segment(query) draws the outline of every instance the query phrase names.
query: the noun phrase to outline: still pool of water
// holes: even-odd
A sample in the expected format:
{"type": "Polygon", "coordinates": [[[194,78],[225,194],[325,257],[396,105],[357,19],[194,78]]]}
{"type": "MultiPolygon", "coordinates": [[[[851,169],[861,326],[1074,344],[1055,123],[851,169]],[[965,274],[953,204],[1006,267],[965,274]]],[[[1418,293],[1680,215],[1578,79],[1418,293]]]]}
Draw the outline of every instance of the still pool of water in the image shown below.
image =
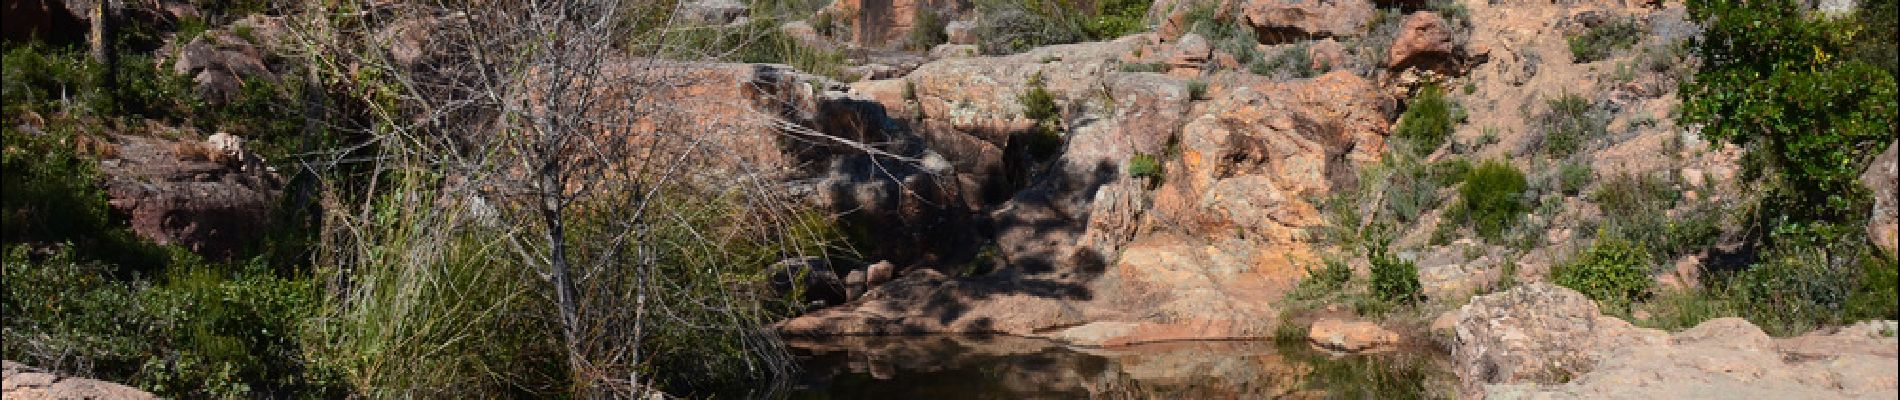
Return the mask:
{"type": "Polygon", "coordinates": [[[1422,349],[1363,356],[1331,356],[1300,343],[1282,344],[1262,341],[1180,342],[1109,348],[1072,347],[1044,340],[1005,336],[931,335],[925,336],[793,338],[788,340],[801,367],[788,396],[794,399],[1077,399],[1100,398],[1236,399],[1293,398],[1397,399],[1454,397],[1455,382],[1441,353],[1422,349]]]}

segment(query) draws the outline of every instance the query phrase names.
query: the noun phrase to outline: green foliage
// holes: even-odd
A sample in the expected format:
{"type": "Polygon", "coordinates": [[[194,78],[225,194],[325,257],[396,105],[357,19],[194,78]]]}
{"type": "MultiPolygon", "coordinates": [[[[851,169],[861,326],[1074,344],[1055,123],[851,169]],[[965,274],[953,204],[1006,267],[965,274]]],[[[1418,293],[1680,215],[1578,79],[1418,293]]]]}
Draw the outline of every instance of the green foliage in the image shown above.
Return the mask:
{"type": "Polygon", "coordinates": [[[1580,193],[1582,189],[1590,184],[1594,178],[1594,172],[1588,164],[1575,162],[1564,162],[1559,168],[1557,175],[1558,190],[1565,195],[1575,195],[1580,193]]]}
{"type": "Polygon", "coordinates": [[[1126,168],[1126,172],[1128,176],[1138,178],[1144,178],[1159,179],[1162,175],[1162,166],[1155,156],[1142,153],[1137,153],[1129,159],[1126,168]]]}
{"type": "Polygon", "coordinates": [[[1591,27],[1580,33],[1566,38],[1575,63],[1587,63],[1606,59],[1614,52],[1631,47],[1645,36],[1645,29],[1639,20],[1632,18],[1617,18],[1595,27],[1591,27]]]}
{"type": "Polygon", "coordinates": [[[1322,290],[1333,290],[1342,288],[1351,281],[1353,272],[1345,262],[1335,259],[1325,259],[1322,268],[1315,270],[1309,269],[1307,279],[1302,281],[1302,285],[1311,285],[1322,290]]]}
{"type": "Polygon", "coordinates": [[[1028,82],[1028,89],[1018,95],[1017,99],[1025,117],[1044,123],[1054,122],[1058,116],[1059,110],[1052,93],[1047,90],[1042,73],[1039,71],[1029,77],[1028,82]]]}
{"type": "Polygon", "coordinates": [[[1169,66],[1167,63],[1125,63],[1119,64],[1118,69],[1123,72],[1149,72],[1153,73],[1168,72],[1169,66]]]}
{"type": "Polygon", "coordinates": [[[981,40],[979,46],[985,54],[1007,54],[1020,52],[1037,47],[1094,40],[1107,40],[1147,29],[1143,21],[1150,2],[1135,0],[1104,0],[1091,2],[1079,0],[979,0],[974,3],[979,18],[976,22],[976,34],[981,40]]]}
{"type": "Polygon", "coordinates": [[[1607,136],[1608,114],[1600,111],[1588,100],[1576,94],[1566,93],[1546,102],[1547,108],[1534,122],[1541,133],[1541,145],[1544,153],[1555,158],[1567,157],[1582,149],[1591,141],[1607,136]]]}
{"type": "Polygon", "coordinates": [[[306,369],[298,334],[303,317],[310,314],[317,293],[311,280],[276,278],[260,265],[229,273],[220,266],[204,264],[183,250],[175,250],[168,278],[161,281],[114,277],[112,265],[78,259],[72,247],[56,246],[43,254],[26,245],[11,246],[5,255],[4,310],[6,314],[4,350],[6,358],[128,383],[162,395],[195,398],[227,398],[288,395],[293,393],[320,394],[331,388],[319,372],[306,369]]]}
{"type": "Polygon", "coordinates": [[[1767,190],[1772,204],[1763,209],[1796,221],[1841,221],[1863,217],[1867,193],[1855,180],[1866,160],[1895,137],[1897,105],[1895,79],[1889,71],[1852,56],[1857,40],[1893,42],[1892,36],[1860,39],[1870,32],[1856,19],[1827,19],[1810,14],[1800,2],[1789,0],[1695,0],[1687,3],[1691,16],[1707,25],[1704,37],[1695,43],[1703,63],[1694,80],[1683,85],[1682,123],[1703,125],[1704,136],[1746,148],[1745,168],[1771,174],[1767,190]]]}
{"type": "Polygon", "coordinates": [[[1421,88],[1408,104],[1407,108],[1394,132],[1396,136],[1405,140],[1409,149],[1419,154],[1429,154],[1439,147],[1450,134],[1457,122],[1454,118],[1453,105],[1441,88],[1434,84],[1428,84],[1421,88]]]}
{"type": "Polygon", "coordinates": [[[1193,80],[1188,83],[1188,86],[1190,100],[1206,100],[1207,98],[1208,83],[1203,80],[1193,80]]]}
{"type": "Polygon", "coordinates": [[[1630,302],[1641,299],[1647,292],[1653,282],[1649,274],[1654,259],[1650,253],[1639,244],[1626,241],[1614,236],[1599,235],[1597,241],[1574,259],[1551,270],[1553,283],[1576,290],[1606,306],[1619,310],[1626,310],[1630,302]]]}
{"type": "Polygon", "coordinates": [[[1421,291],[1416,264],[1410,261],[1403,260],[1391,254],[1385,242],[1366,249],[1371,273],[1369,282],[1371,291],[1376,299],[1390,303],[1411,303],[1420,299],[1421,291]]]}
{"type": "Polygon", "coordinates": [[[1681,201],[1681,194],[1665,182],[1651,175],[1632,176],[1624,174],[1610,177],[1589,197],[1599,205],[1605,215],[1601,225],[1609,235],[1635,242],[1664,259],[1669,259],[1705,249],[1712,245],[1719,234],[1720,210],[1709,204],[1698,203],[1673,215],[1669,212],[1681,201]]]}
{"type": "Polygon", "coordinates": [[[635,55],[687,60],[704,60],[710,58],[729,62],[786,64],[804,72],[844,80],[845,55],[840,52],[809,46],[778,29],[777,20],[768,18],[755,19],[740,27],[712,26],[670,26],[668,16],[673,8],[652,4],[640,3],[633,12],[641,17],[631,21],[625,42],[638,44],[628,46],[635,55]],[[722,49],[718,52],[708,53],[709,49],[722,49]]]}
{"type": "Polygon", "coordinates": [[[1466,225],[1471,227],[1482,237],[1492,240],[1501,239],[1506,229],[1510,228],[1527,209],[1523,197],[1527,184],[1524,176],[1515,166],[1495,160],[1487,160],[1469,171],[1459,191],[1462,201],[1459,211],[1465,219],[1466,225]]]}

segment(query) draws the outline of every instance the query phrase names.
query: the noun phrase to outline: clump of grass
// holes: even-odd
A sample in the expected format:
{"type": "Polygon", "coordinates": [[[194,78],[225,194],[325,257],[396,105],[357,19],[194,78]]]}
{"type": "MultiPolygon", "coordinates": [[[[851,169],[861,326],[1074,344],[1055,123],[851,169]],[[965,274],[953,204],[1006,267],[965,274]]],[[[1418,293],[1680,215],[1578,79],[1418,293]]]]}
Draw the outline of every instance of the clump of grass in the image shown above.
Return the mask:
{"type": "Polygon", "coordinates": [[[1271,57],[1249,66],[1249,72],[1258,75],[1267,76],[1276,79],[1298,79],[1311,78],[1318,75],[1319,71],[1313,68],[1313,62],[1309,53],[1310,45],[1306,43],[1299,43],[1287,47],[1271,57]]]}
{"type": "Polygon", "coordinates": [[[1208,84],[1206,81],[1197,79],[1189,82],[1188,87],[1190,99],[1197,101],[1207,99],[1208,84]]]}
{"type": "Polygon", "coordinates": [[[1643,37],[1645,29],[1638,20],[1631,18],[1617,18],[1595,27],[1591,27],[1580,33],[1567,38],[1568,46],[1575,62],[1580,63],[1594,62],[1608,58],[1615,52],[1631,47],[1643,37]]]}
{"type": "Polygon", "coordinates": [[[1165,63],[1157,62],[1155,63],[1125,63],[1119,64],[1117,68],[1123,72],[1149,72],[1154,73],[1167,72],[1171,66],[1165,63]]]}

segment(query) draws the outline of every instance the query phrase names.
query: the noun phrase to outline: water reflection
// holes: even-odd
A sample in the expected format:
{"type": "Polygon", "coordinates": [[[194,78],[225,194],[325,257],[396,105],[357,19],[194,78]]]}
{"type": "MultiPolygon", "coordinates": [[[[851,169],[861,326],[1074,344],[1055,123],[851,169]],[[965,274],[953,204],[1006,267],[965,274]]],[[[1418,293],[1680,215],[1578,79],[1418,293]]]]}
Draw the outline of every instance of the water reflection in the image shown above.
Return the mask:
{"type": "Polygon", "coordinates": [[[1424,351],[1335,358],[1299,345],[1276,345],[1270,342],[1181,342],[1101,349],[1068,347],[1042,340],[1005,336],[936,335],[932,336],[789,338],[802,370],[788,397],[795,399],[911,399],[1176,398],[1214,399],[1233,398],[1436,398],[1450,395],[1440,388],[1455,387],[1440,358],[1424,351]]]}

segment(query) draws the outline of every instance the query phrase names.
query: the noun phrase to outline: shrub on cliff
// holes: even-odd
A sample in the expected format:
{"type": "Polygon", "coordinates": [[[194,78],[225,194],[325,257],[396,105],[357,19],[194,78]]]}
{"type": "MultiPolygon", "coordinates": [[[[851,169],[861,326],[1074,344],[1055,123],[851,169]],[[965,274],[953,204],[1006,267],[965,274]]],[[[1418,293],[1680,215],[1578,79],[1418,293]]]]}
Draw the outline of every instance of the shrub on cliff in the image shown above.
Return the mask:
{"type": "Polygon", "coordinates": [[[1629,48],[1642,39],[1645,30],[1640,21],[1633,18],[1616,18],[1594,27],[1590,27],[1579,33],[1566,38],[1575,63],[1585,63],[1603,60],[1617,51],[1629,48]]]}
{"type": "Polygon", "coordinates": [[[1471,227],[1482,237],[1492,240],[1501,239],[1505,231],[1515,224],[1517,220],[1526,210],[1523,194],[1527,186],[1527,182],[1522,172],[1510,164],[1494,160],[1488,160],[1469,170],[1459,191],[1462,201],[1455,213],[1462,217],[1466,225],[1471,227]]]}
{"type": "Polygon", "coordinates": [[[1405,140],[1409,149],[1419,154],[1429,154],[1436,150],[1450,134],[1457,122],[1454,115],[1454,106],[1439,86],[1434,84],[1427,84],[1411,100],[1398,125],[1395,129],[1395,135],[1405,140]]]}
{"type": "Polygon", "coordinates": [[[1600,234],[1596,242],[1574,259],[1553,269],[1551,275],[1553,282],[1585,294],[1605,306],[1620,310],[1626,309],[1631,302],[1642,298],[1647,292],[1652,282],[1649,272],[1654,259],[1649,252],[1640,245],[1615,236],[1600,234]]]}

